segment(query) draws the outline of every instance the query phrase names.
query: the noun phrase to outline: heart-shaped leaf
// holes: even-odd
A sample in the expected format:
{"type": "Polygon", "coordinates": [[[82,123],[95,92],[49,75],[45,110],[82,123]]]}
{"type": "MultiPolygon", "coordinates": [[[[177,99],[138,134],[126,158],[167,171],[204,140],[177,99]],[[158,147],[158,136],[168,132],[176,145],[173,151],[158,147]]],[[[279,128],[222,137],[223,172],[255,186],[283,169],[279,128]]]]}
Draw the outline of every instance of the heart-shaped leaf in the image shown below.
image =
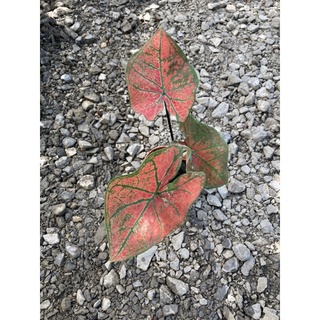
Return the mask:
{"type": "Polygon", "coordinates": [[[138,170],[131,174],[114,178],[106,188],[105,211],[106,225],[111,261],[118,261],[127,259],[145,251],[162,240],[166,236],[182,224],[189,208],[198,196],[204,184],[205,176],[204,172],[188,172],[174,179],[180,167],[185,146],[172,145],[149,154],[138,170]]]}
{"type": "Polygon", "coordinates": [[[169,113],[177,118],[178,121],[184,122],[195,99],[195,94],[198,84],[198,78],[194,69],[189,63],[185,55],[180,48],[161,27],[144,46],[129,59],[126,69],[126,77],[128,88],[131,107],[137,112],[144,115],[148,120],[152,120],[163,110],[163,102],[165,102],[169,113]]]}
{"type": "Polygon", "coordinates": [[[228,147],[227,145],[219,133],[213,128],[199,122],[190,114],[187,118],[185,122],[180,124],[180,127],[186,137],[185,144],[192,150],[190,161],[187,162],[187,170],[198,171],[203,171],[206,175],[205,188],[217,188],[227,183],[228,179],[228,171],[227,167],[228,157],[228,147]]]}

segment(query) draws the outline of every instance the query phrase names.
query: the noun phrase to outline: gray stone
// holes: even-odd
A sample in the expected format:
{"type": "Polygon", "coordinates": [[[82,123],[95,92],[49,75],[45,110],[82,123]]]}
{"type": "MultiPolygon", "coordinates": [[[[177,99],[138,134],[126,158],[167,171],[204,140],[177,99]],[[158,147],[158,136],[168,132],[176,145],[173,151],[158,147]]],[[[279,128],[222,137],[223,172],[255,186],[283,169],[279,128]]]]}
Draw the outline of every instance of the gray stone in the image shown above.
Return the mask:
{"type": "Polygon", "coordinates": [[[205,110],[205,107],[203,105],[199,104],[194,106],[193,105],[192,110],[193,110],[200,114],[201,112],[202,114],[205,110]]]}
{"type": "Polygon", "coordinates": [[[269,94],[266,88],[264,87],[262,87],[256,91],[256,97],[259,98],[266,98],[270,95],[269,94]]]}
{"type": "Polygon", "coordinates": [[[253,127],[251,128],[251,132],[252,140],[256,142],[258,142],[262,141],[266,138],[268,134],[267,133],[263,128],[264,127],[258,126],[260,127],[253,127]]]}
{"type": "Polygon", "coordinates": [[[48,309],[51,304],[50,300],[46,300],[42,302],[41,301],[40,308],[41,309],[48,309]]]}
{"type": "Polygon", "coordinates": [[[229,289],[229,286],[228,285],[224,285],[220,287],[219,287],[214,295],[214,298],[219,301],[223,301],[225,297],[226,296],[229,289]]]}
{"type": "Polygon", "coordinates": [[[209,91],[213,88],[212,87],[211,84],[207,83],[203,83],[201,86],[204,90],[209,91]]]}
{"type": "Polygon", "coordinates": [[[100,97],[90,89],[87,89],[86,91],[85,89],[84,96],[86,99],[96,103],[100,102],[100,97]]]}
{"type": "Polygon", "coordinates": [[[174,21],[175,20],[177,22],[181,23],[186,21],[187,20],[187,16],[184,15],[180,13],[175,17],[174,21]]]}
{"type": "Polygon", "coordinates": [[[179,257],[174,258],[170,263],[170,268],[176,271],[178,271],[180,268],[180,262],[178,258],[179,257]]]}
{"type": "Polygon", "coordinates": [[[258,303],[251,306],[245,308],[244,310],[246,315],[247,315],[253,319],[258,320],[256,319],[260,319],[261,315],[261,307],[259,303],[258,303]]]}
{"type": "Polygon", "coordinates": [[[95,184],[95,180],[93,176],[91,175],[85,175],[81,177],[78,182],[79,186],[87,190],[91,190],[94,189],[95,184]]]}
{"type": "Polygon", "coordinates": [[[264,316],[262,319],[263,320],[279,320],[279,316],[276,315],[276,310],[266,307],[263,308],[264,316]]]}
{"type": "Polygon", "coordinates": [[[63,127],[65,122],[63,114],[57,114],[55,118],[54,124],[53,125],[54,129],[57,129],[63,127]]]}
{"type": "Polygon", "coordinates": [[[207,5],[208,9],[213,10],[226,7],[227,5],[226,1],[219,1],[221,2],[209,3],[207,5]]]}
{"type": "Polygon", "coordinates": [[[71,310],[72,306],[72,301],[70,297],[64,297],[61,302],[61,305],[60,305],[63,312],[67,312],[67,311],[71,310]]]}
{"type": "Polygon", "coordinates": [[[144,136],[149,137],[149,127],[145,125],[145,124],[141,122],[139,125],[138,130],[139,128],[139,130],[144,136]]]}
{"type": "Polygon", "coordinates": [[[267,207],[267,213],[270,214],[276,213],[278,212],[278,208],[275,206],[271,204],[270,203],[267,207]]]}
{"type": "Polygon", "coordinates": [[[214,218],[219,221],[224,221],[228,219],[226,215],[219,209],[215,209],[217,210],[214,210],[212,214],[213,214],[214,218]]]}
{"type": "Polygon", "coordinates": [[[65,152],[68,157],[72,157],[73,155],[77,154],[77,151],[75,147],[73,147],[65,149],[65,152]]]}
{"type": "Polygon", "coordinates": [[[229,192],[234,193],[239,193],[243,192],[246,188],[244,184],[241,182],[233,178],[231,178],[231,180],[229,184],[228,183],[228,188],[229,192]]]}
{"type": "Polygon", "coordinates": [[[77,290],[76,299],[77,303],[81,306],[84,304],[85,300],[85,298],[83,294],[81,289],[79,289],[77,290]]]}
{"type": "Polygon", "coordinates": [[[142,269],[140,270],[146,271],[148,268],[150,264],[151,260],[155,253],[157,249],[157,246],[152,246],[151,248],[146,251],[142,253],[137,256],[137,268],[142,269]]]}
{"type": "Polygon", "coordinates": [[[114,151],[112,147],[113,146],[106,146],[108,147],[104,148],[104,152],[108,160],[111,161],[114,159],[114,151]]]}
{"type": "Polygon", "coordinates": [[[95,244],[100,244],[106,237],[106,230],[105,221],[103,220],[100,224],[95,234],[94,239],[95,244]]]}
{"type": "Polygon", "coordinates": [[[102,124],[108,124],[106,125],[110,126],[114,125],[117,120],[117,116],[113,113],[109,112],[107,113],[102,115],[99,121],[102,124]]]}
{"type": "Polygon", "coordinates": [[[62,203],[55,205],[51,207],[51,212],[56,216],[60,216],[64,214],[66,210],[66,205],[65,203],[62,203]]]}
{"type": "Polygon", "coordinates": [[[259,185],[257,188],[261,196],[264,201],[268,199],[269,199],[270,195],[269,188],[267,184],[261,184],[263,185],[259,185]]]}
{"type": "Polygon", "coordinates": [[[124,33],[128,33],[132,30],[131,23],[130,25],[129,21],[125,20],[124,21],[121,25],[121,29],[123,32],[124,33]]]}
{"type": "Polygon", "coordinates": [[[236,85],[242,82],[242,80],[237,76],[233,74],[230,74],[228,78],[227,83],[229,86],[236,85]]]}
{"type": "Polygon", "coordinates": [[[180,249],[179,254],[181,257],[181,258],[186,259],[188,259],[190,255],[189,250],[185,248],[181,248],[183,249],[180,249]]]}
{"type": "Polygon", "coordinates": [[[181,232],[176,235],[172,236],[171,241],[173,247],[175,251],[178,251],[180,249],[184,239],[184,231],[181,232]]]}
{"type": "Polygon", "coordinates": [[[98,78],[98,79],[103,81],[107,79],[107,76],[103,73],[101,73],[98,78]]]}
{"type": "Polygon", "coordinates": [[[60,239],[59,241],[59,235],[56,233],[51,233],[43,235],[44,240],[49,244],[52,245],[59,243],[60,239]]]}
{"type": "Polygon", "coordinates": [[[209,97],[208,106],[208,107],[212,109],[216,107],[218,104],[218,102],[214,99],[211,97],[209,97]]]}
{"type": "Polygon", "coordinates": [[[93,147],[93,146],[90,142],[83,140],[78,140],[78,145],[81,150],[85,150],[92,149],[93,147]]]}
{"type": "Polygon", "coordinates": [[[270,80],[267,80],[264,84],[264,85],[268,91],[273,92],[274,90],[274,83],[273,81],[269,79],[270,80]]]}
{"type": "Polygon", "coordinates": [[[153,134],[153,136],[152,134],[149,138],[149,143],[152,147],[153,146],[160,141],[160,139],[158,135],[153,134]]]}
{"type": "Polygon", "coordinates": [[[280,18],[278,17],[274,17],[271,22],[271,26],[274,28],[278,28],[276,29],[280,28],[280,18]]]}
{"type": "Polygon", "coordinates": [[[71,161],[71,159],[70,158],[66,156],[64,156],[60,157],[56,162],[55,160],[55,166],[58,168],[62,169],[66,167],[71,161]]]}
{"type": "Polygon", "coordinates": [[[263,112],[267,112],[270,108],[270,102],[268,101],[262,100],[258,100],[257,104],[257,108],[261,111],[263,112]]]}
{"type": "Polygon", "coordinates": [[[235,70],[239,70],[240,66],[239,64],[233,62],[229,64],[229,68],[234,71],[235,70]]]}
{"type": "Polygon", "coordinates": [[[143,286],[142,282],[139,280],[135,280],[137,281],[133,282],[133,284],[132,284],[134,288],[140,287],[143,286]]]}
{"type": "Polygon", "coordinates": [[[57,254],[55,259],[54,264],[58,266],[59,267],[61,267],[64,261],[64,258],[65,254],[60,252],[60,253],[57,254]]]}
{"type": "Polygon", "coordinates": [[[247,96],[249,93],[249,85],[245,82],[241,82],[240,85],[239,84],[237,91],[238,89],[238,92],[245,96],[247,96]]]}
{"type": "Polygon", "coordinates": [[[269,184],[270,188],[271,188],[276,191],[279,191],[280,190],[280,186],[279,181],[275,180],[272,180],[269,184]]]}
{"type": "Polygon", "coordinates": [[[70,28],[72,31],[76,32],[80,29],[81,25],[80,22],[76,21],[70,28]]]}
{"type": "Polygon", "coordinates": [[[119,13],[121,12],[114,12],[113,10],[112,15],[112,19],[116,21],[118,20],[121,14],[119,13]]]}
{"type": "Polygon", "coordinates": [[[164,317],[169,316],[174,315],[178,313],[178,305],[176,304],[172,304],[168,305],[164,305],[162,309],[163,315],[164,317]]]}
{"type": "Polygon", "coordinates": [[[255,101],[255,94],[251,92],[249,92],[249,93],[246,97],[244,101],[244,104],[247,105],[252,105],[255,101]]]}
{"type": "Polygon", "coordinates": [[[235,319],[232,313],[229,308],[225,305],[224,304],[222,312],[225,318],[225,320],[235,320],[235,319]]]}
{"type": "Polygon", "coordinates": [[[265,220],[261,220],[260,224],[261,230],[262,232],[267,234],[269,233],[273,233],[274,229],[272,225],[268,219],[263,219],[265,220]]]}
{"type": "Polygon", "coordinates": [[[83,40],[82,40],[84,44],[92,44],[98,39],[92,34],[88,34],[84,36],[83,40]]]}
{"type": "Polygon", "coordinates": [[[78,125],[78,130],[79,132],[90,133],[90,129],[89,125],[85,122],[82,123],[78,125]]]}
{"type": "Polygon", "coordinates": [[[75,245],[69,242],[66,242],[65,246],[66,250],[69,254],[71,257],[75,259],[79,257],[81,252],[78,246],[75,245]]]}
{"type": "Polygon", "coordinates": [[[249,174],[251,170],[249,166],[247,165],[245,165],[241,167],[241,171],[245,173],[245,174],[249,174]]]}
{"type": "Polygon", "coordinates": [[[257,90],[261,87],[259,78],[255,77],[251,77],[250,79],[249,77],[248,84],[252,89],[257,90]]]}
{"type": "Polygon", "coordinates": [[[226,26],[226,27],[228,31],[232,31],[236,29],[236,22],[232,20],[228,22],[226,26]]]}
{"type": "Polygon", "coordinates": [[[90,75],[98,75],[101,71],[101,70],[98,66],[94,65],[93,65],[91,66],[90,66],[88,70],[90,75]]]}
{"type": "Polygon", "coordinates": [[[126,267],[126,265],[124,264],[122,264],[120,268],[119,273],[120,279],[124,279],[126,276],[126,270],[127,272],[126,267]]]}
{"type": "Polygon", "coordinates": [[[222,270],[223,271],[227,273],[231,272],[235,272],[237,271],[239,267],[239,263],[237,258],[235,257],[233,257],[229,259],[224,263],[222,270]]]}
{"type": "Polygon", "coordinates": [[[186,283],[180,280],[167,276],[166,281],[167,286],[171,289],[170,290],[176,294],[181,296],[185,294],[189,291],[189,285],[186,283]]]}
{"type": "Polygon", "coordinates": [[[224,199],[228,196],[229,193],[227,188],[225,184],[224,186],[220,187],[217,189],[219,193],[223,200],[224,199]]]}
{"type": "Polygon", "coordinates": [[[223,240],[222,244],[223,248],[227,249],[231,249],[232,247],[232,241],[228,238],[227,238],[223,240]]]}
{"type": "Polygon", "coordinates": [[[248,260],[244,262],[241,268],[241,271],[244,276],[248,276],[250,272],[253,268],[255,264],[255,258],[254,258],[251,256],[248,260]]]}
{"type": "Polygon", "coordinates": [[[197,216],[199,220],[203,220],[207,219],[207,212],[203,210],[198,210],[197,215],[197,216]]]}
{"type": "Polygon", "coordinates": [[[101,306],[101,299],[99,299],[93,304],[93,308],[97,309],[98,308],[101,306]]]}
{"type": "Polygon", "coordinates": [[[260,28],[259,25],[254,24],[250,24],[248,27],[248,31],[253,33],[257,32],[260,28]]]}
{"type": "Polygon", "coordinates": [[[69,148],[74,146],[76,143],[76,139],[75,139],[71,137],[65,137],[62,141],[62,143],[65,148],[69,148]]]}
{"type": "Polygon", "coordinates": [[[278,171],[280,171],[280,161],[278,160],[273,160],[275,161],[271,161],[272,166],[278,171]]]}
{"type": "Polygon", "coordinates": [[[258,280],[257,287],[257,291],[258,293],[262,293],[267,287],[268,281],[266,277],[259,277],[258,280]]]}
{"type": "Polygon", "coordinates": [[[266,158],[267,159],[271,159],[274,153],[275,149],[269,146],[265,146],[263,149],[264,154],[266,158]]]}
{"type": "Polygon", "coordinates": [[[150,301],[154,299],[155,298],[157,294],[155,289],[150,289],[147,293],[147,297],[150,301]]]}
{"type": "Polygon", "coordinates": [[[116,285],[116,289],[120,295],[121,294],[122,294],[127,291],[125,289],[122,285],[118,284],[120,285],[116,285]]]}
{"type": "Polygon", "coordinates": [[[127,148],[127,152],[133,157],[137,156],[136,155],[139,151],[141,147],[141,145],[137,143],[135,143],[131,145],[127,148]]]}
{"type": "Polygon", "coordinates": [[[221,207],[222,205],[220,201],[217,196],[210,194],[207,197],[207,202],[211,205],[213,205],[217,207],[221,207]]]}
{"type": "Polygon", "coordinates": [[[236,12],[236,8],[235,5],[228,4],[230,5],[227,5],[225,10],[230,13],[232,13],[236,12]]]}
{"type": "Polygon", "coordinates": [[[196,99],[199,104],[204,106],[207,107],[209,103],[209,99],[211,98],[208,97],[198,97],[200,98],[196,98],[196,99]]]}
{"type": "Polygon", "coordinates": [[[251,255],[251,253],[249,249],[243,244],[240,243],[233,246],[233,251],[238,259],[241,261],[245,261],[249,259],[251,255]]]}
{"type": "Polygon", "coordinates": [[[222,40],[221,38],[215,37],[211,39],[212,44],[216,47],[217,47],[221,44],[222,40]]]}
{"type": "MultiPolygon", "coordinates": [[[[103,285],[108,288],[108,287],[117,286],[115,285],[119,284],[119,276],[115,270],[113,268],[108,274],[104,276],[103,281],[103,285]]],[[[103,305],[103,302],[102,303],[103,305]]]]}
{"type": "Polygon", "coordinates": [[[160,303],[161,305],[168,304],[172,303],[174,301],[174,297],[172,293],[167,286],[162,284],[159,289],[160,297],[160,303]]]}
{"type": "Polygon", "coordinates": [[[212,117],[215,118],[220,118],[224,116],[225,116],[229,109],[229,104],[225,102],[221,102],[217,107],[212,113],[212,117]]]}
{"type": "Polygon", "coordinates": [[[105,311],[110,308],[111,304],[111,300],[107,298],[104,297],[102,301],[101,309],[104,311],[105,311]]]}
{"type": "Polygon", "coordinates": [[[66,82],[71,82],[73,80],[71,75],[69,74],[63,74],[60,78],[66,82]]]}

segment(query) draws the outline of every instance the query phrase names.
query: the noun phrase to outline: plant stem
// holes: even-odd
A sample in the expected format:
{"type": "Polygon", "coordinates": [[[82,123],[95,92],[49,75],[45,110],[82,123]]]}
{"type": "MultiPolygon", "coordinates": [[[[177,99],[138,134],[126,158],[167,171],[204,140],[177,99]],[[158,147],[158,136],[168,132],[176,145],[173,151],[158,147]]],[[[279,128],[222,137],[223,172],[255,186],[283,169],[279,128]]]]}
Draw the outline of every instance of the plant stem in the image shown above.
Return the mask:
{"type": "Polygon", "coordinates": [[[171,138],[171,142],[175,141],[174,140],[174,139],[172,130],[170,117],[167,107],[165,100],[164,102],[163,100],[166,112],[166,114],[167,118],[170,131],[171,138]]]}

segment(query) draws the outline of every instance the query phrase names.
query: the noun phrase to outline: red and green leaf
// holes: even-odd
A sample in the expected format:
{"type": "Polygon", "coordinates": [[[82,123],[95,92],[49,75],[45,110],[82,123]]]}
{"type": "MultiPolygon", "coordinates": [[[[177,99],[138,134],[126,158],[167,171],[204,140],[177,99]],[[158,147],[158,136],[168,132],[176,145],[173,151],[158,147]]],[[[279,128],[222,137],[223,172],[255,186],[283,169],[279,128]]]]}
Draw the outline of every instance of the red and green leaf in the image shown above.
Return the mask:
{"type": "Polygon", "coordinates": [[[153,120],[162,110],[165,102],[169,113],[177,118],[177,120],[183,122],[186,118],[193,104],[198,83],[198,78],[194,69],[189,63],[185,55],[178,45],[173,40],[161,27],[152,37],[137,53],[132,56],[128,62],[126,70],[126,77],[128,88],[131,107],[137,112],[144,115],[149,120],[153,120]]]}
{"type": "Polygon", "coordinates": [[[203,187],[205,176],[204,172],[188,172],[175,178],[180,167],[185,147],[176,145],[170,146],[153,152],[149,154],[139,169],[131,174],[115,178],[107,185],[105,204],[105,216],[111,261],[119,261],[127,259],[145,251],[162,240],[184,222],[188,209],[199,195],[203,187]]]}
{"type": "Polygon", "coordinates": [[[227,145],[219,133],[213,128],[199,122],[190,114],[187,118],[185,122],[180,124],[181,129],[186,138],[185,143],[191,150],[191,157],[187,164],[187,170],[198,171],[203,171],[206,175],[205,188],[217,188],[227,183],[228,179],[228,170],[227,166],[228,158],[228,147],[227,145]]]}

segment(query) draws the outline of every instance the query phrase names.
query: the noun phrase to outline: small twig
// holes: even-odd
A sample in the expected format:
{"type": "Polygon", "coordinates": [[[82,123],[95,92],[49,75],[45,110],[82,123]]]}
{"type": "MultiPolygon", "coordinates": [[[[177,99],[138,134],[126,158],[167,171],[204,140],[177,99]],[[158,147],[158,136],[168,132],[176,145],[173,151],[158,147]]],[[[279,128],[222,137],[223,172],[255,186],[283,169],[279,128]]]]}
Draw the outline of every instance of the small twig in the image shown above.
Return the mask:
{"type": "Polygon", "coordinates": [[[171,142],[175,141],[174,140],[172,129],[170,118],[170,115],[167,108],[166,102],[164,100],[165,111],[166,109],[166,114],[167,118],[170,131],[171,138],[171,142]]]}

